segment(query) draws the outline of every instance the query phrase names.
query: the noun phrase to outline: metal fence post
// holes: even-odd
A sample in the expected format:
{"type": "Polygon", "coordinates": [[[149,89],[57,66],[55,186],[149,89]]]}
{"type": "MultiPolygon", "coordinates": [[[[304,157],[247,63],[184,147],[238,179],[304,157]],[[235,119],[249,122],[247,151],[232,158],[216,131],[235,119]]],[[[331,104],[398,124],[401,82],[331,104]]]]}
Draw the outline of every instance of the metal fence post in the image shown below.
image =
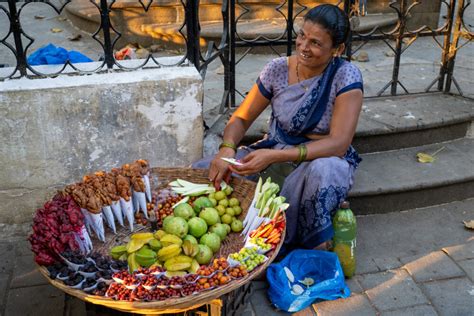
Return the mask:
{"type": "Polygon", "coordinates": [[[222,12],[223,18],[224,28],[223,28],[226,33],[222,35],[225,36],[225,42],[223,52],[223,56],[222,61],[223,59],[224,75],[224,91],[223,98],[221,102],[220,113],[224,112],[224,107],[229,109],[230,87],[230,82],[231,78],[230,69],[230,36],[229,32],[230,26],[230,4],[231,0],[223,0],[222,12]]]}
{"type": "MultiPolygon", "coordinates": [[[[459,41],[461,35],[462,21],[463,17],[462,14],[465,4],[464,0],[459,0],[455,17],[452,24],[454,24],[452,34],[452,38],[451,42],[449,46],[449,50],[447,58],[446,73],[446,84],[444,88],[444,93],[449,93],[451,89],[451,85],[454,79],[453,76],[455,62],[459,41]]],[[[462,90],[458,92],[462,94],[462,90]]],[[[461,89],[458,87],[459,90],[461,89]]]]}
{"type": "Polygon", "coordinates": [[[115,63],[113,54],[113,50],[110,32],[111,25],[110,20],[110,12],[107,0],[100,0],[101,28],[103,32],[104,40],[104,58],[108,69],[112,69],[115,63]]]}
{"type": "MultiPolygon", "coordinates": [[[[352,26],[350,32],[349,30],[349,35],[346,43],[345,50],[345,54],[349,61],[351,60],[352,56],[352,26]]],[[[344,0],[344,10],[350,20],[352,18],[351,15],[352,8],[351,8],[353,0],[344,0]]]]}
{"type": "Polygon", "coordinates": [[[189,61],[195,66],[199,73],[201,69],[200,60],[200,34],[198,17],[199,15],[199,0],[186,0],[185,16],[187,35],[187,52],[186,56],[189,61]]]}
{"type": "Polygon", "coordinates": [[[23,47],[21,38],[22,30],[19,18],[15,0],[8,0],[9,9],[10,15],[10,19],[11,29],[13,33],[16,50],[17,68],[19,70],[22,77],[27,75],[27,61],[26,54],[23,47]]]}
{"type": "Polygon", "coordinates": [[[396,39],[395,56],[392,76],[391,87],[391,95],[397,95],[397,87],[399,80],[398,81],[400,67],[400,63],[402,51],[402,47],[404,35],[406,24],[406,13],[408,5],[406,0],[400,0],[400,8],[399,17],[400,19],[399,24],[400,22],[398,33],[396,39]]]}
{"type": "Polygon", "coordinates": [[[235,46],[236,38],[235,34],[236,30],[235,11],[235,0],[229,0],[230,2],[229,10],[230,16],[229,40],[230,51],[229,58],[229,76],[230,102],[230,106],[233,107],[236,105],[235,78],[235,65],[236,61],[235,46]]]}
{"type": "Polygon", "coordinates": [[[445,78],[448,71],[448,66],[449,54],[451,43],[451,39],[454,20],[454,15],[456,3],[456,0],[450,0],[450,9],[447,15],[448,23],[448,28],[447,32],[444,37],[443,49],[441,59],[441,64],[438,83],[438,91],[442,91],[445,82],[445,78]]]}
{"type": "Polygon", "coordinates": [[[292,52],[293,30],[293,26],[294,22],[293,17],[293,4],[294,6],[293,0],[289,0],[288,3],[288,9],[287,28],[287,56],[291,56],[292,52]]]}

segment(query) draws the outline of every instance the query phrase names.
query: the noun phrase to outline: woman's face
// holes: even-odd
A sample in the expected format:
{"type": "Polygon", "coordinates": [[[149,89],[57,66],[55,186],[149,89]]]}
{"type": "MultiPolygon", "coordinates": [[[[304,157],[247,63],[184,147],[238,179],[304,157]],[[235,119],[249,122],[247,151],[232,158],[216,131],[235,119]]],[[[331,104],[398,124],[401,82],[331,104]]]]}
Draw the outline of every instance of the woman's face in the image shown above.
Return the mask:
{"type": "Polygon", "coordinates": [[[296,43],[297,60],[300,64],[312,69],[317,74],[321,73],[325,69],[326,65],[330,62],[333,56],[339,52],[339,49],[333,47],[333,43],[329,32],[324,28],[318,24],[313,23],[309,21],[305,21],[297,36],[296,43]]]}

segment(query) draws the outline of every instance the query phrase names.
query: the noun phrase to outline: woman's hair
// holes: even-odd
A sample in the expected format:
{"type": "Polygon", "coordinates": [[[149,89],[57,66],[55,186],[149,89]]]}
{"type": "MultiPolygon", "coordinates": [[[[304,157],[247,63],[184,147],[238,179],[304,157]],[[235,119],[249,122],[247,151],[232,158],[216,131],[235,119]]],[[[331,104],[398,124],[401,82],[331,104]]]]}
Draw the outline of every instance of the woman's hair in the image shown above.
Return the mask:
{"type": "Polygon", "coordinates": [[[331,37],[333,43],[333,47],[336,47],[346,42],[348,38],[350,30],[350,26],[348,17],[345,12],[338,7],[334,5],[328,4],[323,4],[309,10],[304,17],[304,22],[308,21],[313,23],[318,24],[327,30],[331,37]]]}

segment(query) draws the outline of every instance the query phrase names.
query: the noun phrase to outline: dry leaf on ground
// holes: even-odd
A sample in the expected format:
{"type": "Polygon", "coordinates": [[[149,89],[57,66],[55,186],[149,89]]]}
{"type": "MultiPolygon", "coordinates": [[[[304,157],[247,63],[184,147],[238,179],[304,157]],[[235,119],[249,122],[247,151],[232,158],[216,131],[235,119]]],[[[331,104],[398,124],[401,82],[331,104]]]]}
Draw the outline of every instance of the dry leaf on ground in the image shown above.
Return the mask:
{"type": "Polygon", "coordinates": [[[417,156],[418,162],[425,163],[429,163],[434,162],[435,158],[432,156],[428,154],[424,153],[417,153],[417,156]]]}
{"type": "Polygon", "coordinates": [[[471,221],[463,221],[464,224],[466,228],[473,229],[474,231],[474,220],[469,220],[471,221]]]}
{"type": "Polygon", "coordinates": [[[58,20],[61,21],[67,21],[67,18],[65,17],[58,17],[58,20]]]}
{"type": "Polygon", "coordinates": [[[418,162],[425,163],[431,163],[435,161],[435,155],[445,149],[445,147],[443,147],[439,149],[432,154],[421,153],[417,153],[416,155],[418,162]]]}
{"type": "Polygon", "coordinates": [[[58,28],[51,28],[51,32],[54,33],[58,33],[64,31],[62,29],[58,28]]]}
{"type": "Polygon", "coordinates": [[[46,16],[39,15],[35,15],[34,18],[37,19],[44,19],[45,17],[46,16]]]}

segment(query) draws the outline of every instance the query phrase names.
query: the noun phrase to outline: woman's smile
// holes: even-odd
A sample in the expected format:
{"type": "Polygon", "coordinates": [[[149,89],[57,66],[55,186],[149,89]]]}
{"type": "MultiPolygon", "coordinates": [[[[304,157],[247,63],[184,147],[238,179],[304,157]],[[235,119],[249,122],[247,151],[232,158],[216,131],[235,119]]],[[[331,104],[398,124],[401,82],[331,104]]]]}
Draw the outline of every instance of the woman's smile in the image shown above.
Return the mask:
{"type": "Polygon", "coordinates": [[[318,24],[306,21],[298,33],[298,36],[296,40],[297,62],[300,64],[302,77],[307,78],[317,75],[323,72],[327,65],[333,57],[334,51],[332,40],[328,31],[318,24]]]}

